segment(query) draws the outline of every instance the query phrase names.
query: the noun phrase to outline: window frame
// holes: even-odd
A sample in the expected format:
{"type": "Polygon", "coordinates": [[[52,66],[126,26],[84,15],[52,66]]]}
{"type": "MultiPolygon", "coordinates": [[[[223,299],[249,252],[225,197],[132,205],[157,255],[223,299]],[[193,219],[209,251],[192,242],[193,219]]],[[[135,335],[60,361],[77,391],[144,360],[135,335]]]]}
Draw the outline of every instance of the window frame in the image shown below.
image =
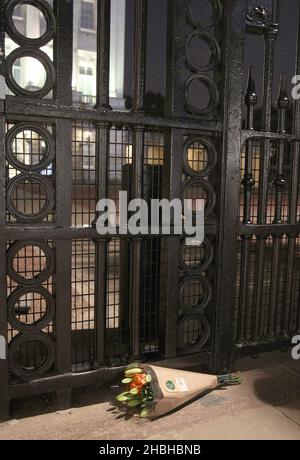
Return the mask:
{"type": "Polygon", "coordinates": [[[80,23],[79,25],[80,31],[90,33],[96,33],[96,29],[95,12],[95,2],[92,0],[81,0],[80,5],[80,23]],[[92,6],[93,15],[92,16],[93,24],[93,28],[91,28],[83,27],[82,22],[83,17],[82,10],[84,4],[88,4],[92,6]]]}

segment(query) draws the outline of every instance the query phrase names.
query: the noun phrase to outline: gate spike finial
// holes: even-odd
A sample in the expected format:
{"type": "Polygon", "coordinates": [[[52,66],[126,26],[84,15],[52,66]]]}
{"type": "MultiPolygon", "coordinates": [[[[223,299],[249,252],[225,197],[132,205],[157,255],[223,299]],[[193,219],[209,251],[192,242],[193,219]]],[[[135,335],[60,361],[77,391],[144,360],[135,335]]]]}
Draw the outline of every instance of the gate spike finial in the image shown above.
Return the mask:
{"type": "Polygon", "coordinates": [[[245,102],[249,105],[255,106],[257,102],[257,98],[255,82],[254,77],[254,69],[252,64],[249,68],[248,82],[247,89],[245,97],[245,102]]]}
{"type": "Polygon", "coordinates": [[[254,108],[257,103],[258,98],[257,97],[254,76],[253,78],[254,70],[252,64],[249,69],[248,82],[247,88],[244,100],[247,107],[247,115],[246,128],[250,130],[254,130],[254,108]]]}
{"type": "Polygon", "coordinates": [[[278,109],[278,132],[281,133],[285,133],[286,131],[286,113],[289,106],[289,99],[287,89],[287,77],[285,72],[282,72],[280,81],[279,92],[277,103],[278,109]]]}

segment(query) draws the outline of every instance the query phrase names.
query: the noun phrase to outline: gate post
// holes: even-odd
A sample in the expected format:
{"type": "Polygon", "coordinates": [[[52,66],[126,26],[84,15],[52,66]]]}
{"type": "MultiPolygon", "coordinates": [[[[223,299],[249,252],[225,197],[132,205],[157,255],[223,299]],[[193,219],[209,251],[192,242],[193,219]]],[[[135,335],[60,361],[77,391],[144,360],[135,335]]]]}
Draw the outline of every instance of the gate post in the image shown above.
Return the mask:
{"type": "MultiPolygon", "coordinates": [[[[166,82],[166,105],[165,110],[167,116],[185,117],[185,97],[184,93],[185,73],[185,53],[187,2],[183,0],[168,0],[168,23],[167,38],[168,48],[167,67],[169,71],[168,78],[166,82]]],[[[163,345],[164,358],[174,358],[177,354],[177,341],[178,313],[177,309],[179,293],[179,272],[180,236],[176,235],[169,238],[162,238],[161,264],[163,276],[161,280],[160,313],[160,340],[163,345]]],[[[163,196],[170,200],[177,199],[182,199],[182,172],[183,130],[173,128],[166,134],[165,145],[165,159],[163,167],[163,196]]]]}
{"type": "MultiPolygon", "coordinates": [[[[6,284],[6,244],[3,238],[0,242],[0,258],[1,262],[0,267],[0,296],[1,300],[0,309],[0,386],[1,390],[0,395],[0,421],[9,418],[9,394],[8,371],[7,340],[7,325],[6,284]]],[[[5,171],[4,167],[2,168],[4,161],[3,149],[1,144],[0,149],[0,170],[5,171]]],[[[0,201],[2,210],[4,205],[2,189],[2,176],[0,179],[0,201]]],[[[1,138],[4,138],[4,131],[3,129],[4,123],[1,122],[0,134],[1,138]]],[[[2,221],[0,225],[1,236],[3,233],[1,227],[2,221]]]]}
{"type": "Polygon", "coordinates": [[[6,300],[7,296],[6,287],[6,249],[5,226],[6,213],[5,198],[5,126],[4,103],[6,89],[4,73],[5,52],[5,47],[4,4],[4,0],[0,0],[0,49],[1,53],[0,58],[0,261],[0,297],[1,301],[0,306],[0,387],[0,420],[9,418],[9,394],[8,371],[7,346],[7,304],[6,300]]]}
{"type": "Polygon", "coordinates": [[[212,367],[215,372],[221,372],[229,370],[232,364],[234,304],[236,279],[236,255],[238,232],[238,219],[240,172],[241,134],[242,122],[243,74],[244,44],[247,4],[247,0],[227,0],[224,4],[225,33],[224,60],[224,85],[223,138],[223,144],[221,190],[220,214],[218,238],[219,242],[218,248],[219,264],[217,282],[214,352],[212,359],[212,367]]]}
{"type": "MultiPolygon", "coordinates": [[[[71,372],[72,363],[71,336],[71,262],[72,240],[56,240],[56,365],[56,369],[59,374],[66,374],[71,372]]],[[[73,2],[64,2],[56,1],[55,6],[56,23],[57,29],[55,43],[54,60],[57,73],[57,79],[55,91],[55,95],[58,103],[66,105],[72,105],[72,41],[73,19],[73,2]]],[[[57,213],[56,226],[63,228],[71,227],[71,192],[72,180],[71,175],[72,153],[72,121],[59,119],[56,123],[56,191],[57,197],[56,201],[57,213]]],[[[56,401],[58,409],[70,408],[72,388],[68,387],[61,390],[56,391],[56,401]]]]}

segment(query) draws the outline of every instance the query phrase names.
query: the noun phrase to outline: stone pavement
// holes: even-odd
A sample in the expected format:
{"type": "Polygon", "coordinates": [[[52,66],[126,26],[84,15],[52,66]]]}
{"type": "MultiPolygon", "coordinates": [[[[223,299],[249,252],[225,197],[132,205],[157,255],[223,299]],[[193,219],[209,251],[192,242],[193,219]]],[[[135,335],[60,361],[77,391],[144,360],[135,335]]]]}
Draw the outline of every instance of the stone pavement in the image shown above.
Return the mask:
{"type": "Polygon", "coordinates": [[[242,371],[243,385],[214,391],[173,414],[152,422],[135,418],[126,421],[109,411],[111,405],[109,401],[110,388],[100,387],[76,392],[74,396],[74,409],[57,413],[40,398],[28,399],[14,404],[12,421],[0,424],[0,439],[87,439],[102,440],[125,439],[160,440],[251,439],[286,439],[300,440],[300,361],[293,361],[289,353],[273,352],[262,355],[257,359],[245,358],[235,364],[236,369],[242,371]]]}

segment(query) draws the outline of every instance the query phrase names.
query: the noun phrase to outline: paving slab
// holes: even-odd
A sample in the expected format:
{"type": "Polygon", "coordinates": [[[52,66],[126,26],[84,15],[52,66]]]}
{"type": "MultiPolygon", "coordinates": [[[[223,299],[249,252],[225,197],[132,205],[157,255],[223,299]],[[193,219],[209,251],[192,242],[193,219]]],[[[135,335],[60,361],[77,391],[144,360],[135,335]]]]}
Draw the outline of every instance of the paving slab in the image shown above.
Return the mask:
{"type": "Polygon", "coordinates": [[[276,405],[277,411],[278,410],[288,418],[291,420],[300,427],[300,400],[295,400],[297,401],[293,401],[285,402],[277,406],[276,405]]]}
{"type": "Polygon", "coordinates": [[[195,401],[176,412],[153,422],[136,418],[126,420],[117,413],[112,412],[112,393],[119,390],[112,387],[96,386],[92,388],[74,391],[72,410],[55,412],[55,407],[48,398],[36,397],[18,401],[13,406],[12,421],[0,424],[0,439],[89,439],[108,440],[119,439],[123,440],[138,439],[294,439],[300,439],[300,376],[295,365],[290,363],[290,357],[286,354],[271,354],[261,355],[258,359],[247,358],[237,361],[235,368],[240,369],[243,381],[242,385],[216,390],[195,401]]]}
{"type": "Polygon", "coordinates": [[[300,427],[295,424],[278,411],[266,406],[256,408],[242,413],[235,416],[226,416],[219,418],[212,422],[200,427],[199,426],[188,429],[183,429],[181,433],[175,439],[184,440],[300,440],[300,427]]]}

